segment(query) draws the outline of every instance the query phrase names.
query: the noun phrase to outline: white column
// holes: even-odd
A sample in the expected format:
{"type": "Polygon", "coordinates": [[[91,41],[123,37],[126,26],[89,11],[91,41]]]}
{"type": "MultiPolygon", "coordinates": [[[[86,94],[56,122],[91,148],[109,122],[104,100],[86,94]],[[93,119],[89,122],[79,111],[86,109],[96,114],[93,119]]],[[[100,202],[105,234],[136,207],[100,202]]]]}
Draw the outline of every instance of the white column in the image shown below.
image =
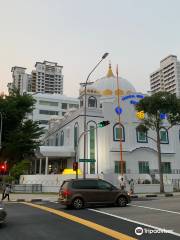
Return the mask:
{"type": "Polygon", "coordinates": [[[46,156],[45,169],[45,174],[47,175],[49,173],[48,170],[48,157],[46,156]]]}
{"type": "Polygon", "coordinates": [[[35,164],[34,171],[36,175],[37,172],[37,159],[35,159],[35,164]]]}
{"type": "Polygon", "coordinates": [[[42,172],[42,159],[38,160],[40,161],[39,164],[39,174],[43,173],[42,172]]]}

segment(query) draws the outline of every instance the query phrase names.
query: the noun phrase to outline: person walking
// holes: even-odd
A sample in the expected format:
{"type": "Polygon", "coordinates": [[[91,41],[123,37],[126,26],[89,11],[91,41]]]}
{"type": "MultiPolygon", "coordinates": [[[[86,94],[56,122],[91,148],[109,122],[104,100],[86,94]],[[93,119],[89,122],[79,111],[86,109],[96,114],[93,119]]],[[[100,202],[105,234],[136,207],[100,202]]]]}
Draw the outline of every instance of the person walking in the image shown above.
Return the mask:
{"type": "Polygon", "coordinates": [[[5,192],[6,186],[4,183],[2,186],[2,200],[3,200],[5,192]]]}
{"type": "Polygon", "coordinates": [[[130,181],[130,193],[133,194],[134,194],[134,180],[132,178],[130,181]]]}
{"type": "Polygon", "coordinates": [[[126,185],[123,177],[121,177],[120,182],[120,189],[123,190],[125,189],[126,185]]]}
{"type": "Polygon", "coordinates": [[[10,185],[6,185],[5,192],[4,190],[4,195],[2,199],[3,201],[7,196],[8,198],[8,202],[10,200],[9,196],[10,190],[10,185]]]}

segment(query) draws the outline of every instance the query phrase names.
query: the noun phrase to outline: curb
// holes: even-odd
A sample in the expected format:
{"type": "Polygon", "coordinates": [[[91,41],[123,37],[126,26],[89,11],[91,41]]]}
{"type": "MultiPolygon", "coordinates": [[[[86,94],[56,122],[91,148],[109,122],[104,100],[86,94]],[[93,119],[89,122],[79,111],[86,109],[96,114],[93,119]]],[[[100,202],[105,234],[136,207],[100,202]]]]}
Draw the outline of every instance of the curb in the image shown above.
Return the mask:
{"type": "Polygon", "coordinates": [[[44,200],[41,199],[31,199],[30,202],[40,202],[44,200]]]}
{"type": "Polygon", "coordinates": [[[146,199],[150,198],[163,197],[171,197],[176,196],[172,193],[164,193],[163,195],[153,194],[139,195],[131,195],[131,199],[146,199]]]}
{"type": "Polygon", "coordinates": [[[159,195],[155,194],[148,194],[144,196],[148,198],[149,197],[157,197],[159,195]]]}

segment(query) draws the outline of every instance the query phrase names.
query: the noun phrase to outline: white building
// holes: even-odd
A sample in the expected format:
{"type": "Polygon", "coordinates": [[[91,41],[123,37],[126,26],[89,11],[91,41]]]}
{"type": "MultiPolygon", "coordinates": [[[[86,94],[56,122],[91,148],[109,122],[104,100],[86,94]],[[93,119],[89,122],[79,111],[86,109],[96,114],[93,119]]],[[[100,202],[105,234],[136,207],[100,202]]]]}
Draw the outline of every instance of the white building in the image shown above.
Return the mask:
{"type": "Polygon", "coordinates": [[[62,70],[63,66],[58,65],[58,63],[54,62],[45,61],[43,62],[36,62],[35,66],[35,70],[33,70],[31,74],[27,74],[26,72],[26,68],[22,67],[18,67],[16,66],[11,69],[12,74],[13,82],[8,84],[8,88],[10,92],[13,88],[14,88],[18,89],[21,95],[26,92],[31,92],[38,93],[38,92],[50,94],[63,94],[63,79],[62,70]]]}
{"type": "MultiPolygon", "coordinates": [[[[87,87],[87,125],[90,132],[85,136],[87,137],[86,154],[85,158],[96,159],[95,163],[86,163],[86,174],[89,176],[96,176],[103,173],[104,178],[112,182],[117,185],[118,178],[120,171],[120,136],[122,136],[122,147],[124,166],[124,172],[127,179],[144,180],[148,180],[152,182],[158,181],[159,177],[158,172],[158,163],[156,143],[145,134],[137,130],[140,121],[137,113],[134,107],[135,103],[145,96],[144,94],[138,93],[130,82],[120,77],[119,82],[120,90],[117,89],[116,79],[113,74],[110,67],[107,76],[97,80],[92,85],[87,87]],[[118,116],[115,110],[117,106],[117,98],[118,90],[121,96],[120,101],[122,111],[121,116],[121,128],[118,122],[118,116]],[[111,124],[103,128],[97,128],[97,124],[105,120],[109,120],[111,124]]],[[[49,129],[45,137],[43,146],[41,146],[37,155],[39,159],[35,164],[35,173],[44,174],[48,174],[52,172],[61,173],[65,169],[71,168],[77,151],[77,160],[84,158],[84,137],[80,138],[77,150],[77,144],[79,137],[84,131],[84,90],[80,88],[80,109],[67,113],[59,122],[49,129]]],[[[180,177],[180,127],[178,126],[169,130],[168,132],[164,129],[161,130],[161,142],[162,158],[164,173],[164,179],[165,183],[169,183],[179,181],[180,177]]],[[[155,137],[155,133],[151,130],[147,133],[151,138],[155,137]]],[[[81,172],[83,172],[84,163],[80,162],[79,165],[81,172]]]]}
{"type": "MultiPolygon", "coordinates": [[[[80,108],[79,107],[79,99],[71,97],[68,97],[64,95],[58,94],[50,94],[36,93],[32,95],[33,97],[36,101],[32,114],[28,116],[28,117],[34,121],[39,121],[39,126],[48,129],[51,122],[50,120],[52,119],[56,119],[56,123],[57,122],[69,111],[80,108]]],[[[55,122],[53,121],[51,125],[55,122]]]]}
{"type": "Polygon", "coordinates": [[[32,92],[50,93],[63,94],[63,79],[62,70],[63,66],[58,65],[58,63],[54,62],[45,61],[43,62],[36,62],[35,66],[36,70],[32,71],[32,92]]]}
{"type": "Polygon", "coordinates": [[[160,61],[160,68],[150,74],[150,84],[151,92],[154,93],[161,91],[166,91],[177,95],[175,96],[180,97],[180,61],[177,60],[177,56],[173,55],[170,55],[160,61]]]}
{"type": "Polygon", "coordinates": [[[23,93],[31,91],[31,75],[26,73],[26,68],[15,66],[11,69],[12,74],[13,82],[8,84],[8,88],[10,92],[13,88],[14,88],[18,89],[21,95],[23,95],[23,93]]]}

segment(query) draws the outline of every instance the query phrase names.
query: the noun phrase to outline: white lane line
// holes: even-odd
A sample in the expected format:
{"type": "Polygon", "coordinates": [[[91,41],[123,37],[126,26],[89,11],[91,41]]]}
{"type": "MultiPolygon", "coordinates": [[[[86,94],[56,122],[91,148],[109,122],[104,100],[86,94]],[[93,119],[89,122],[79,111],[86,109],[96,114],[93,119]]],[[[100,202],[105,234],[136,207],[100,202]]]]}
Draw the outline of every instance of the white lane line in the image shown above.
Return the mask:
{"type": "Polygon", "coordinates": [[[152,210],[160,211],[169,213],[178,214],[180,215],[180,212],[177,212],[163,209],[149,207],[145,206],[132,204],[128,204],[128,205],[136,207],[149,209],[152,210]]]}
{"type": "MultiPolygon", "coordinates": [[[[159,228],[159,227],[147,224],[137,221],[127,218],[116,215],[101,211],[93,209],[88,209],[91,211],[97,212],[103,214],[113,217],[124,220],[130,222],[140,225],[151,228],[162,231],[166,230],[167,231],[169,230],[164,228],[159,228]]],[[[177,236],[180,236],[180,233],[177,233],[173,231],[173,232],[168,233],[173,235],[177,236]]]]}

